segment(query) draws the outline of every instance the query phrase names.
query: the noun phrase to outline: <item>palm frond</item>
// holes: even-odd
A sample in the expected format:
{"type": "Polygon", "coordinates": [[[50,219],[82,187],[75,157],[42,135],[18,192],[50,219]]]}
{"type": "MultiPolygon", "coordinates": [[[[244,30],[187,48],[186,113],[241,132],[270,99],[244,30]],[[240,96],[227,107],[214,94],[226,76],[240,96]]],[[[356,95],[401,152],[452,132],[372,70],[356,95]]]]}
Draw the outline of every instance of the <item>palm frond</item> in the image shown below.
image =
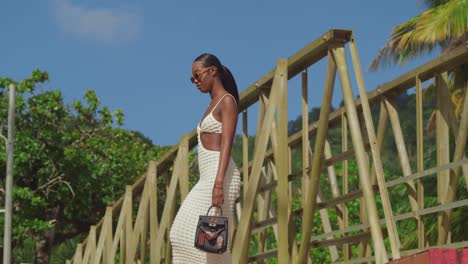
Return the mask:
{"type": "Polygon", "coordinates": [[[424,0],[423,2],[430,8],[432,8],[440,5],[443,4],[447,3],[450,0],[424,0]]]}
{"type": "Polygon", "coordinates": [[[452,0],[430,9],[404,23],[399,25],[393,29],[390,38],[371,63],[370,69],[375,70],[381,66],[404,63],[418,56],[431,52],[434,48],[438,46],[445,50],[452,43],[458,40],[467,33],[468,25],[468,7],[467,0],[452,0]]]}

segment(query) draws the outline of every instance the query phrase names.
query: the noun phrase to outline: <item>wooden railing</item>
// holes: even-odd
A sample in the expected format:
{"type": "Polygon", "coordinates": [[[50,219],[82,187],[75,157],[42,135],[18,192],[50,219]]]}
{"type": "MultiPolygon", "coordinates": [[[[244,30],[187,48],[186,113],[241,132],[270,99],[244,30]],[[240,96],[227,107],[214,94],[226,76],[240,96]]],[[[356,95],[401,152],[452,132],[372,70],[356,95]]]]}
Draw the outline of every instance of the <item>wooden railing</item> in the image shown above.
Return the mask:
{"type": "MultiPolygon", "coordinates": [[[[468,127],[468,95],[459,119],[455,116],[447,82],[447,72],[468,62],[468,48],[461,47],[369,92],[365,88],[355,40],[350,30],[330,30],[289,58],[279,60],[276,68],[261,78],[242,93],[239,108],[242,118],[242,162],[243,194],[237,205],[231,248],[234,263],[265,263],[270,259],[276,259],[278,263],[306,263],[311,261],[311,252],[318,250],[329,253],[329,261],[353,263],[368,262],[384,263],[432,246],[467,247],[468,241],[451,241],[450,220],[455,209],[467,211],[468,199],[457,200],[456,192],[460,183],[468,184],[468,160],[465,156],[468,127]],[[436,158],[424,156],[424,142],[432,132],[424,132],[422,111],[428,111],[428,104],[423,104],[423,82],[435,78],[435,99],[434,113],[436,158]],[[309,93],[318,96],[320,89],[309,89],[308,74],[326,58],[326,69],[319,121],[309,123],[309,93]],[[416,131],[403,131],[395,97],[414,88],[416,99],[416,131]],[[391,179],[385,173],[382,156],[387,123],[390,124],[402,175],[391,179]],[[302,107],[302,130],[288,136],[288,97],[297,89],[302,107]],[[410,218],[416,226],[418,247],[409,249],[402,249],[397,223],[410,218]],[[390,188],[397,185],[403,186],[411,211],[396,215],[392,208],[390,188]],[[249,152],[248,135],[248,112],[255,103],[259,105],[254,150],[249,152]],[[425,208],[425,188],[424,181],[437,173],[437,205],[425,208]],[[425,215],[438,215],[438,242],[430,244],[426,236],[425,215]],[[338,74],[344,107],[332,112],[336,73],[338,74]],[[411,161],[407,150],[414,148],[404,141],[408,133],[416,134],[416,153],[411,161]],[[345,47],[349,47],[355,78],[350,78],[345,47]],[[360,215],[353,215],[347,205],[358,200],[360,205],[360,215]],[[301,155],[300,169],[294,172],[291,155],[301,155]],[[300,89],[287,88],[300,73],[300,89]],[[360,99],[355,100],[351,79],[356,81],[360,99]],[[380,110],[377,128],[372,115],[374,109],[380,110]],[[342,148],[337,154],[332,152],[331,141],[342,148]],[[359,183],[354,187],[349,185],[352,176],[358,177],[359,183]],[[358,168],[358,174],[351,176],[350,163],[358,168]],[[314,216],[320,217],[320,228],[314,225],[314,216]],[[330,137],[330,131],[339,131],[339,136],[330,137]],[[454,150],[449,149],[451,139],[454,143],[454,150]],[[257,248],[249,247],[253,239],[257,248]],[[275,244],[276,248],[268,248],[267,244],[275,244]],[[410,166],[414,159],[417,168],[410,166]],[[327,181],[320,181],[320,177],[326,177],[327,181]],[[334,210],[336,217],[329,217],[334,210]]],[[[106,211],[104,218],[95,226],[91,226],[87,239],[78,245],[74,256],[68,263],[171,263],[171,250],[168,235],[179,201],[183,200],[189,191],[189,151],[196,146],[196,129],[189,134],[181,136],[181,141],[162,158],[149,163],[147,172],[132,186],[127,186],[125,195],[106,211]],[[166,197],[162,214],[157,206],[157,192],[165,188],[157,187],[158,177],[167,177],[166,197]]]]}

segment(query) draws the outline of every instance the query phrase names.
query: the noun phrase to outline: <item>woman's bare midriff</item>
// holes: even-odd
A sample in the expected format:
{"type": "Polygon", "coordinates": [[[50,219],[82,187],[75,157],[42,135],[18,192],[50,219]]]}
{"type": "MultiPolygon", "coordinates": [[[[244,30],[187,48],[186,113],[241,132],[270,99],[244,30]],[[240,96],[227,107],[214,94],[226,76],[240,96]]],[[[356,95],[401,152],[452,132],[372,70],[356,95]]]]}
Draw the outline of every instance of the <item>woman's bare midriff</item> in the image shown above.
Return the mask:
{"type": "Polygon", "coordinates": [[[201,133],[200,136],[201,142],[204,148],[211,151],[220,151],[221,145],[221,134],[219,133],[201,133]]]}

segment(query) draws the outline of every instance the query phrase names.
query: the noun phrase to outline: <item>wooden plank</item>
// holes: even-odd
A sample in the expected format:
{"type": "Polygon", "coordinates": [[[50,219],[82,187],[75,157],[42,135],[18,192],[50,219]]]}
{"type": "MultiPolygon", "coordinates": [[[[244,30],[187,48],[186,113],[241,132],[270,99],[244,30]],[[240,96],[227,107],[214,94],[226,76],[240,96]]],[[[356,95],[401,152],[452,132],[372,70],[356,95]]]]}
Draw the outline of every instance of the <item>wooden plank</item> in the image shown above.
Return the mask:
{"type": "MultiPolygon", "coordinates": [[[[176,213],[176,199],[172,199],[169,209],[169,219],[166,228],[165,244],[164,251],[164,263],[166,264],[170,264],[170,263],[172,259],[172,246],[170,242],[169,236],[171,227],[176,213]]],[[[179,159],[175,165],[176,166],[181,166],[182,160],[183,159],[179,159]]],[[[166,184],[166,193],[169,193],[169,186],[170,185],[166,184]]],[[[169,178],[166,182],[166,183],[169,182],[169,178]]],[[[178,146],[182,146],[182,143],[181,145],[178,146]]],[[[177,156],[180,157],[182,156],[177,156]]]]}
{"type": "MultiPolygon", "coordinates": [[[[125,260],[125,252],[123,249],[123,245],[125,245],[124,236],[124,225],[126,217],[125,214],[127,210],[126,207],[129,206],[129,202],[124,200],[123,206],[121,208],[120,213],[115,231],[111,252],[111,256],[114,258],[116,254],[119,243],[120,242],[121,247],[120,254],[120,258],[125,260]]],[[[125,197],[131,196],[131,186],[127,185],[126,188],[126,193],[125,197]]]]}
{"type": "MultiPolygon", "coordinates": [[[[331,191],[332,193],[332,197],[335,198],[340,196],[340,190],[339,192],[338,182],[335,170],[333,165],[329,165],[327,169],[330,186],[331,191]]],[[[340,205],[335,208],[337,216],[338,224],[339,228],[343,228],[343,207],[340,205]]],[[[326,159],[332,158],[332,154],[330,144],[328,140],[327,139],[325,143],[324,154],[326,159]]]]}
{"type": "MultiPolygon", "coordinates": [[[[258,188],[262,165],[265,157],[265,154],[269,136],[272,130],[272,124],[275,112],[276,112],[278,97],[279,95],[277,89],[278,83],[274,81],[270,96],[269,104],[266,110],[264,120],[261,129],[256,133],[260,133],[255,146],[253,161],[254,166],[252,168],[248,185],[247,195],[244,199],[244,204],[241,215],[242,215],[233,245],[233,250],[232,254],[234,263],[241,263],[247,261],[248,249],[249,244],[244,242],[250,237],[251,222],[256,193],[258,188]]],[[[282,73],[278,70],[275,75],[278,76],[282,73]]],[[[274,79],[279,81],[279,76],[274,79]]]]}
{"type": "Polygon", "coordinates": [[[149,217],[150,221],[149,223],[150,235],[150,264],[154,264],[158,263],[157,259],[156,248],[157,230],[158,231],[159,224],[157,212],[158,212],[157,203],[157,163],[153,161],[149,163],[149,168],[148,172],[150,191],[149,195],[150,205],[149,217]]]}
{"type": "MultiPolygon", "coordinates": [[[[377,263],[384,263],[388,261],[381,231],[378,225],[378,216],[374,194],[371,188],[367,159],[363,144],[363,139],[360,128],[356,107],[354,104],[353,96],[349,74],[348,72],[344,47],[338,47],[333,49],[333,54],[335,58],[339,74],[346,111],[349,123],[353,147],[355,151],[360,176],[359,177],[362,188],[372,234],[372,238],[374,245],[377,258],[377,263]]],[[[364,103],[368,102],[367,97],[364,97],[364,103]]],[[[394,223],[389,223],[390,227],[394,223]]],[[[382,188],[379,189],[382,193],[382,188]]],[[[373,152],[376,152],[374,148],[373,152]]],[[[362,85],[357,86],[362,87],[362,85]]]]}
{"type": "Polygon", "coordinates": [[[310,184],[310,180],[308,171],[309,167],[309,158],[310,160],[309,151],[308,152],[310,145],[309,140],[309,120],[308,115],[309,115],[308,92],[308,79],[307,70],[301,74],[302,80],[302,98],[301,102],[302,108],[301,107],[302,113],[302,127],[301,131],[302,141],[302,186],[301,184],[302,192],[302,203],[305,204],[305,198],[308,192],[307,188],[310,184]]]}
{"type": "Polygon", "coordinates": [[[277,206],[278,208],[278,234],[279,238],[278,245],[278,261],[281,263],[290,263],[292,255],[292,248],[289,231],[288,224],[290,220],[289,217],[291,210],[291,205],[289,193],[289,183],[288,179],[289,171],[289,160],[287,138],[288,140],[288,122],[287,101],[288,97],[287,88],[287,59],[279,59],[277,63],[277,71],[280,72],[278,83],[278,88],[279,98],[278,107],[277,146],[278,152],[276,155],[275,163],[277,168],[278,178],[277,192],[278,198],[277,206]]]}
{"type": "Polygon", "coordinates": [[[452,169],[468,164],[468,158],[465,158],[465,159],[450,163],[446,164],[425,170],[421,172],[415,173],[405,178],[402,178],[390,181],[386,183],[387,188],[403,183],[408,180],[412,180],[419,179],[428,175],[441,172],[447,170],[452,169]]]}
{"type": "MultiPolygon", "coordinates": [[[[449,134],[449,129],[448,102],[446,97],[444,101],[443,77],[440,75],[436,75],[436,140],[437,162],[438,166],[450,163],[449,157],[450,153],[449,134]]],[[[441,212],[438,216],[438,245],[447,244],[450,231],[450,224],[446,212],[441,212]]],[[[449,185],[448,180],[450,176],[450,171],[439,171],[437,177],[437,186],[438,202],[442,204],[446,204],[445,195],[449,185]]]]}
{"type": "MultiPolygon", "coordinates": [[[[96,252],[93,263],[95,264],[99,264],[101,261],[101,256],[103,256],[104,248],[105,245],[107,241],[108,235],[109,230],[108,225],[112,225],[112,216],[111,218],[112,213],[112,209],[111,207],[107,207],[106,209],[105,218],[104,224],[101,230],[98,241],[96,252]],[[109,222],[109,218],[110,216],[110,220],[109,222]]],[[[104,257],[103,263],[110,263],[107,258],[106,260],[104,257]]]]}
{"type": "MultiPolygon", "coordinates": [[[[460,123],[458,130],[454,131],[456,135],[455,144],[455,149],[453,157],[453,161],[457,161],[461,160],[464,156],[466,147],[468,132],[468,97],[465,90],[464,106],[461,114],[460,123]]],[[[458,187],[459,178],[462,171],[460,167],[458,167],[451,171],[445,198],[445,202],[452,202],[456,199],[456,195],[458,187]]],[[[447,221],[450,223],[452,219],[452,211],[447,211],[447,221]]],[[[464,171],[465,177],[466,188],[468,189],[468,175],[467,171],[464,171]]],[[[465,169],[465,166],[461,167],[465,169]]]]}
{"type": "MultiPolygon", "coordinates": [[[[463,206],[468,206],[468,199],[463,200],[450,203],[436,206],[419,210],[415,212],[410,212],[395,216],[395,221],[400,221],[404,220],[418,216],[422,216],[435,213],[449,209],[459,208],[463,206]]],[[[318,241],[326,238],[332,236],[343,235],[347,233],[354,232],[362,230],[369,228],[369,224],[359,224],[343,229],[336,230],[331,232],[318,235],[311,238],[312,241],[318,241]]],[[[385,226],[385,219],[379,219],[380,226],[385,226]]]]}
{"type": "Polygon", "coordinates": [[[73,258],[73,263],[76,264],[80,264],[82,263],[83,249],[83,245],[82,243],[78,243],[77,246],[75,254],[73,258]]]}
{"type": "MultiPolygon", "coordinates": [[[[382,150],[387,129],[388,121],[389,117],[388,113],[385,108],[383,101],[381,101],[380,104],[380,110],[378,122],[377,135],[377,146],[378,144],[380,150],[382,150]]],[[[374,164],[372,164],[371,173],[371,184],[376,184],[377,179],[376,178],[376,171],[374,167],[374,164]]],[[[369,148],[370,150],[370,146],[369,144],[369,148]]]]}
{"type": "MultiPolygon", "coordinates": [[[[415,77],[416,85],[416,121],[417,155],[417,172],[421,173],[424,169],[424,147],[423,140],[424,142],[423,123],[423,96],[422,83],[418,76],[415,77]]],[[[418,247],[423,248],[426,244],[425,226],[422,218],[418,218],[418,247]]],[[[418,208],[421,209],[425,208],[424,201],[424,184],[422,179],[418,179],[417,195],[418,201],[418,208]]]]}
{"type": "MultiPolygon", "coordinates": [[[[262,221],[266,219],[270,210],[271,198],[271,191],[267,191],[258,195],[257,201],[258,221],[262,221]]],[[[266,166],[262,168],[260,183],[262,185],[271,182],[272,178],[272,173],[271,168],[268,163],[266,166]],[[268,172],[266,167],[269,167],[268,172]]],[[[261,231],[257,236],[258,244],[258,252],[261,253],[265,251],[266,247],[266,240],[267,234],[265,231],[261,231]]],[[[265,263],[259,260],[259,264],[263,264],[265,263]]],[[[252,232],[253,234],[253,229],[252,232]]]]}
{"type": "MultiPolygon", "coordinates": [[[[389,116],[397,149],[398,156],[404,177],[408,176],[412,174],[410,163],[404,138],[403,132],[400,124],[400,120],[396,109],[395,102],[386,98],[383,100],[389,116]]],[[[409,200],[412,210],[418,210],[417,193],[416,188],[414,182],[410,180],[406,181],[406,186],[409,200]]],[[[420,219],[415,219],[418,221],[420,219]]]]}
{"type": "MultiPolygon", "coordinates": [[[[242,116],[242,173],[243,177],[242,179],[244,186],[248,186],[249,172],[249,165],[248,144],[248,115],[247,110],[244,110],[242,116]]],[[[246,194],[247,188],[243,188],[244,197],[246,194]]]]}
{"type": "Polygon", "coordinates": [[[301,245],[296,263],[306,263],[309,253],[309,241],[311,234],[311,228],[313,221],[314,213],[316,209],[316,199],[318,192],[319,179],[322,165],[322,157],[324,150],[325,139],[328,131],[328,121],[330,112],[336,73],[336,66],[335,61],[331,58],[331,54],[328,54],[326,78],[319,119],[319,126],[314,147],[314,154],[310,176],[310,183],[304,205],[304,213],[302,219],[302,230],[301,245]]]}
{"type": "Polygon", "coordinates": [[[85,264],[89,263],[93,263],[94,258],[96,249],[96,226],[93,225],[90,227],[90,231],[87,239],[86,248],[83,257],[82,263],[85,264]]]}
{"type": "MultiPolygon", "coordinates": [[[[147,241],[149,225],[150,219],[149,220],[150,215],[149,210],[151,209],[147,208],[144,213],[142,224],[142,230],[140,238],[140,262],[142,263],[146,263],[147,249],[147,241]]],[[[147,199],[148,199],[147,203],[149,208],[149,191],[148,192],[147,199]]],[[[146,188],[150,188],[148,183],[146,188]]],[[[147,178],[149,182],[149,177],[147,177],[147,178]]]]}
{"type": "Polygon", "coordinates": [[[174,200],[175,200],[176,190],[178,182],[178,178],[180,173],[180,169],[179,162],[181,154],[179,153],[174,164],[174,168],[167,193],[166,199],[162,216],[160,222],[155,244],[156,244],[155,250],[156,252],[156,260],[159,261],[162,259],[162,253],[164,238],[165,234],[170,222],[171,215],[173,211],[172,205],[174,200]]]}
{"type": "Polygon", "coordinates": [[[184,134],[183,134],[181,139],[180,150],[178,151],[182,151],[181,160],[180,162],[181,168],[179,179],[180,193],[181,201],[185,200],[185,198],[187,195],[189,191],[189,158],[188,151],[189,153],[188,140],[188,135],[184,134]]]}
{"type": "MultiPolygon", "coordinates": [[[[258,111],[257,122],[256,126],[257,130],[255,131],[259,131],[264,121],[266,108],[268,101],[268,97],[267,92],[266,90],[262,90],[259,96],[258,105],[258,111]]],[[[256,133],[255,136],[254,146],[253,153],[257,152],[256,151],[259,135],[260,137],[259,133],[256,133]]],[[[253,158],[251,162],[250,162],[248,167],[251,168],[252,166],[253,158]]],[[[272,150],[270,150],[271,154],[270,156],[273,154],[272,150]]]]}
{"type": "MultiPolygon", "coordinates": [[[[400,184],[404,183],[409,180],[417,180],[429,175],[442,171],[456,168],[468,164],[468,158],[454,162],[440,166],[428,169],[421,172],[415,173],[404,178],[400,178],[386,182],[385,186],[388,188],[400,184]]],[[[318,208],[322,208],[324,203],[326,208],[328,208],[342,203],[338,201],[345,201],[346,202],[351,200],[347,198],[343,200],[344,194],[336,199],[332,199],[320,204],[318,204],[318,208]]],[[[263,192],[271,190],[276,187],[277,183],[275,180],[270,183],[266,184],[259,188],[258,193],[263,192]]],[[[300,179],[302,172],[299,173],[289,176],[289,181],[296,179],[300,179]]],[[[377,185],[372,185],[374,192],[378,191],[377,185]]],[[[362,191],[356,191],[350,194],[354,195],[362,191]]],[[[355,199],[361,197],[355,196],[351,196],[355,199]]]]}
{"type": "Polygon", "coordinates": [[[132,254],[131,256],[131,252],[133,241],[133,198],[131,190],[127,190],[125,194],[125,200],[128,204],[125,207],[126,210],[125,215],[125,225],[124,234],[121,241],[124,241],[125,251],[125,253],[123,257],[121,254],[121,259],[125,259],[125,263],[133,263],[134,260],[132,254]]]}
{"type": "MultiPolygon", "coordinates": [[[[133,260],[137,252],[138,244],[141,235],[144,229],[144,218],[148,217],[149,195],[149,187],[146,183],[139,203],[139,206],[132,234],[130,235],[132,243],[131,246],[127,252],[130,256],[126,256],[129,257],[133,260]]],[[[148,184],[148,177],[147,182],[148,184]]],[[[139,245],[142,246],[144,245],[139,245]]]]}
{"type": "MultiPolygon", "coordinates": [[[[346,152],[348,149],[348,132],[347,119],[345,114],[343,113],[341,116],[342,143],[342,153],[346,152]]],[[[342,163],[342,186],[343,192],[342,190],[343,195],[348,195],[349,189],[348,163],[346,159],[342,163]]],[[[347,228],[349,225],[349,213],[347,204],[343,202],[342,206],[343,210],[343,228],[347,228]]],[[[351,248],[349,244],[344,244],[343,251],[343,258],[345,261],[350,259],[351,254],[351,248]]]]}
{"type": "MultiPolygon", "coordinates": [[[[389,197],[387,192],[387,188],[385,188],[385,181],[380,153],[380,148],[377,143],[377,139],[372,118],[372,114],[370,108],[370,104],[368,99],[363,77],[358,53],[355,40],[353,38],[350,44],[350,50],[360,96],[362,104],[365,126],[369,140],[371,144],[371,150],[373,165],[376,173],[376,177],[380,192],[382,205],[384,210],[392,254],[394,259],[398,259],[400,256],[400,247],[401,245],[395,223],[393,219],[393,213],[389,197]]],[[[372,226],[372,219],[370,223],[372,226]]],[[[344,55],[342,58],[345,59],[344,55]]]]}

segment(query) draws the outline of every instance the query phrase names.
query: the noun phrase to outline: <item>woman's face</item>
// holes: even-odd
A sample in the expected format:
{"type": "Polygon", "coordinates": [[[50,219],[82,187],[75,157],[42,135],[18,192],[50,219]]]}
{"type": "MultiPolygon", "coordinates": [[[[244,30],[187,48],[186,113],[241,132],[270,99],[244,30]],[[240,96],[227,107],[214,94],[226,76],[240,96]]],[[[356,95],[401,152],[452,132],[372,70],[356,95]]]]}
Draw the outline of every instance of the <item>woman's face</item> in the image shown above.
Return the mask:
{"type": "Polygon", "coordinates": [[[201,92],[205,93],[210,92],[212,86],[213,80],[213,73],[215,69],[214,67],[205,67],[199,62],[197,61],[192,64],[192,75],[190,79],[197,87],[201,92]]]}

